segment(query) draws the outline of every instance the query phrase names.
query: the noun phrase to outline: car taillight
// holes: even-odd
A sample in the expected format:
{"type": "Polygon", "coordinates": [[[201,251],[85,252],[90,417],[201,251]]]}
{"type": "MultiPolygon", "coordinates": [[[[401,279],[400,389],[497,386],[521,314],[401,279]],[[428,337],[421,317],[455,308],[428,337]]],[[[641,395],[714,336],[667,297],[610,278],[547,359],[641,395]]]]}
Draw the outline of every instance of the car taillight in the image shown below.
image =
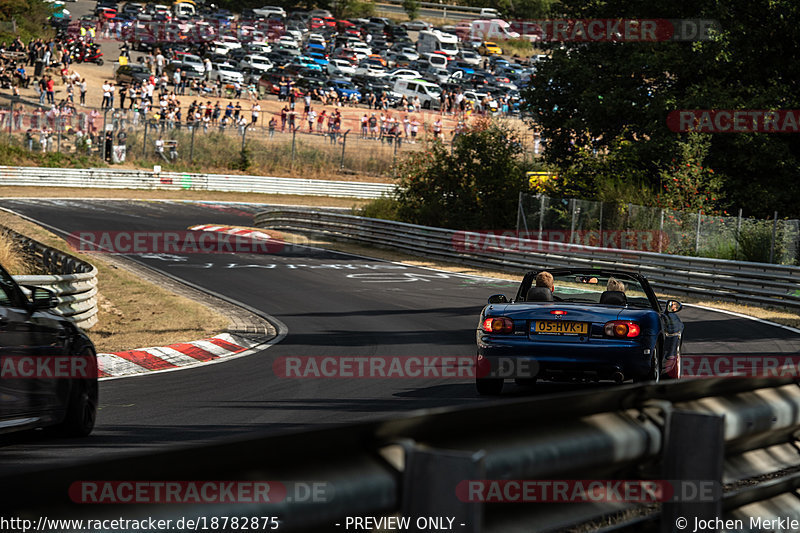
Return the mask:
{"type": "Polygon", "coordinates": [[[550,312],[550,314],[557,315],[566,315],[568,314],[567,311],[561,310],[554,310],[550,312]]]}
{"type": "Polygon", "coordinates": [[[630,338],[638,337],[641,331],[640,327],[637,323],[628,321],[609,321],[604,326],[604,332],[607,337],[630,338]]]}
{"type": "Polygon", "coordinates": [[[513,322],[510,318],[504,317],[491,317],[484,320],[482,324],[482,330],[488,333],[503,334],[508,334],[513,332],[513,322]]]}

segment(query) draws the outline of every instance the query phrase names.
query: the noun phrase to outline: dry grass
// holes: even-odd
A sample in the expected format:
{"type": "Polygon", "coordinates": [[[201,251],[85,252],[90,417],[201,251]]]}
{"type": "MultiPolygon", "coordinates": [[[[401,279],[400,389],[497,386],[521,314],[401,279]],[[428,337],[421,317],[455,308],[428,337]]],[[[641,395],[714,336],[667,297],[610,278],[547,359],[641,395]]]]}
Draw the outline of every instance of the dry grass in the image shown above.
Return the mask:
{"type": "Polygon", "coordinates": [[[0,265],[3,265],[11,275],[23,275],[35,273],[35,269],[27,260],[24,254],[19,248],[15,242],[6,232],[0,234],[0,265]]]}
{"type": "MultiPolygon", "coordinates": [[[[479,269],[467,266],[444,262],[424,260],[414,256],[390,250],[337,241],[332,241],[320,236],[310,236],[283,232],[283,236],[287,241],[300,243],[354,254],[380,258],[388,261],[399,262],[415,266],[439,269],[444,271],[467,275],[475,275],[513,281],[521,280],[521,274],[490,270],[479,269]]],[[[659,293],[658,298],[677,298],[683,303],[700,305],[737,313],[800,329],[800,314],[785,309],[756,307],[728,302],[679,296],[659,293]]]]}
{"type": "Polygon", "coordinates": [[[92,263],[98,268],[99,308],[97,325],[88,332],[100,352],[116,351],[190,341],[218,334],[227,327],[228,321],[224,316],[200,304],[143,281],[133,274],[110,265],[96,255],[80,254],[70,249],[62,239],[38,226],[6,212],[0,212],[0,223],[12,229],[53,247],[72,254],[92,263]]]}

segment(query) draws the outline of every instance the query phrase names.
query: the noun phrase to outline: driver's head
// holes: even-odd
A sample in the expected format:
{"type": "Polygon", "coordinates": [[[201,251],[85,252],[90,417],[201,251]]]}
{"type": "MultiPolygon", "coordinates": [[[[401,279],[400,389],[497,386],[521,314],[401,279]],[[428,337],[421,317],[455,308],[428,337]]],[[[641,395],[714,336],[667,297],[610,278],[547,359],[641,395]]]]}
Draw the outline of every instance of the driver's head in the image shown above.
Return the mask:
{"type": "Polygon", "coordinates": [[[549,288],[553,293],[554,289],[554,278],[549,272],[543,271],[537,274],[535,278],[535,287],[545,287],[549,288]]]}

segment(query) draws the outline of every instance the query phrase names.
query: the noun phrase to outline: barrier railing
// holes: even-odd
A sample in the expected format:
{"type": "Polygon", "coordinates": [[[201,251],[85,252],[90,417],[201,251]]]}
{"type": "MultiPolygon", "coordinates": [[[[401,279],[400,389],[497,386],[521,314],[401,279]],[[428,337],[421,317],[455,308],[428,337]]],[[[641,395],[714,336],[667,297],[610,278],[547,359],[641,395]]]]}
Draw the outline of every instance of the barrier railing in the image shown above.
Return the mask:
{"type": "Polygon", "coordinates": [[[562,267],[617,268],[636,270],[647,276],[654,288],[659,291],[745,303],[800,309],[800,267],[671,255],[642,251],[602,248],[524,239],[513,240],[513,247],[503,248],[496,245],[488,249],[477,246],[470,248],[471,237],[480,242],[483,234],[465,232],[341,214],[328,211],[296,208],[272,208],[255,215],[255,226],[289,230],[317,232],[335,238],[396,249],[424,257],[484,268],[499,269],[514,272],[562,267]]]}
{"type": "Polygon", "coordinates": [[[231,192],[247,192],[269,194],[283,194],[346,197],[372,199],[390,193],[395,187],[390,184],[287,178],[245,175],[223,175],[167,172],[133,171],[110,169],[78,169],[15,167],[0,166],[0,185],[94,188],[185,190],[201,190],[231,192]]]}
{"type": "Polygon", "coordinates": [[[277,517],[282,531],[342,531],[347,517],[399,515],[415,521],[420,517],[449,517],[467,533],[498,531],[552,531],[603,523],[610,531],[643,522],[661,522],[663,531],[672,531],[676,520],[746,517],[757,506],[760,520],[800,517],[800,502],[790,494],[800,483],[790,467],[796,467],[795,432],[800,429],[800,387],[788,379],[699,379],[668,383],[629,385],[475,405],[416,411],[391,419],[241,439],[172,450],[152,450],[134,457],[104,459],[43,471],[0,475],[4,486],[13,487],[0,506],[21,516],[32,515],[136,519],[140,518],[214,520],[214,516],[277,517]],[[272,487],[289,487],[281,497],[253,503],[252,494],[217,505],[203,504],[200,493],[174,506],[152,505],[153,490],[146,490],[143,501],[137,501],[136,483],[152,487],[174,479],[186,484],[223,480],[268,481],[272,487]],[[485,492],[472,493],[459,489],[468,481],[542,482],[555,481],[654,482],[664,489],[651,498],[623,493],[566,494],[556,502],[539,492],[493,493],[504,503],[486,503],[485,492]],[[320,487],[301,498],[290,487],[320,487]],[[102,494],[104,505],[85,505],[102,494]],[[81,480],[89,480],[90,491],[81,491],[81,480]],[[109,482],[108,492],[99,492],[105,479],[109,482]]]}
{"type": "Polygon", "coordinates": [[[54,311],[58,314],[70,320],[83,329],[89,329],[97,323],[97,287],[97,269],[93,265],[1,226],[0,232],[13,239],[31,259],[43,270],[50,273],[46,275],[23,275],[13,276],[17,283],[47,288],[56,294],[58,304],[54,311]]]}

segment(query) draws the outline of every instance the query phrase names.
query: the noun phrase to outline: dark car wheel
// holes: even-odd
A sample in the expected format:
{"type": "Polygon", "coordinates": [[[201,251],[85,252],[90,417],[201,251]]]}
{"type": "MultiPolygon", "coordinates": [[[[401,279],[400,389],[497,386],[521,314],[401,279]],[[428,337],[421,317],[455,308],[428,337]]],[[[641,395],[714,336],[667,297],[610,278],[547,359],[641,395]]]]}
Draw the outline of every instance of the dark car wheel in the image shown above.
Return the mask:
{"type": "MultiPolygon", "coordinates": [[[[71,437],[81,437],[88,436],[92,431],[95,425],[98,399],[98,387],[96,379],[88,379],[86,380],[76,380],[72,383],[67,410],[65,417],[57,429],[63,435],[71,437]]],[[[90,346],[84,346],[77,351],[80,356],[91,357],[95,356],[95,350],[90,346]]]]}
{"type": "Polygon", "coordinates": [[[481,395],[500,395],[502,391],[504,383],[504,379],[500,378],[486,379],[476,378],[476,386],[477,392],[481,395]]]}
{"type": "Polygon", "coordinates": [[[661,378],[661,365],[659,345],[657,343],[651,351],[651,356],[650,369],[646,375],[634,380],[637,382],[659,382],[661,378]]]}
{"type": "Polygon", "coordinates": [[[98,66],[102,66],[104,64],[104,60],[102,58],[98,58],[96,61],[96,63],[98,66]]]}

